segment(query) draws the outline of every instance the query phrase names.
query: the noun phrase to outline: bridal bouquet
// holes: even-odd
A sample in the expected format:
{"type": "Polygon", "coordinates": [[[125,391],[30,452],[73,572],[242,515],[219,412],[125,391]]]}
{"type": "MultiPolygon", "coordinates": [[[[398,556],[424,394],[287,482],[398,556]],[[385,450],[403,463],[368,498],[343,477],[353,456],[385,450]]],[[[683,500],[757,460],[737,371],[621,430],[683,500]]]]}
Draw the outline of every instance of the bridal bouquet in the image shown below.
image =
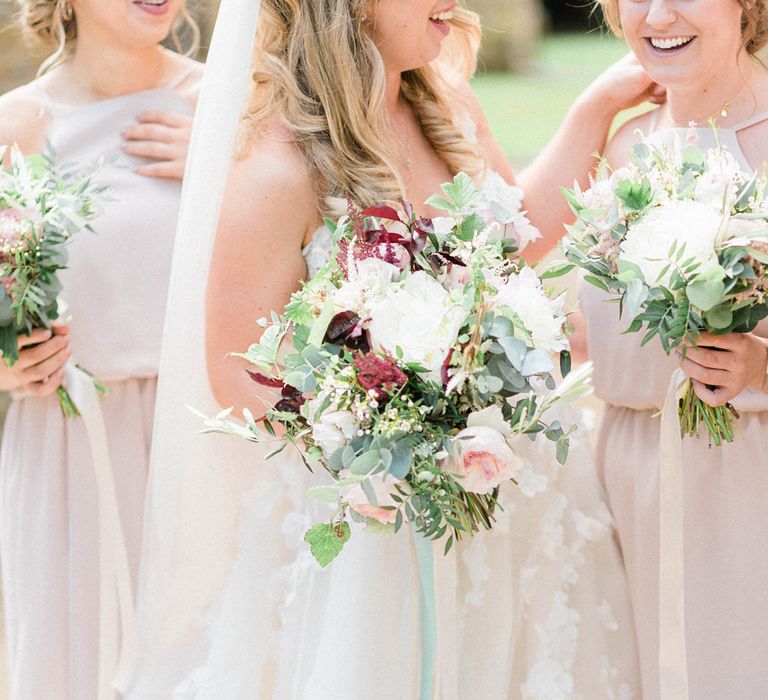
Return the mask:
{"type": "MultiPolygon", "coordinates": [[[[636,145],[630,165],[595,183],[584,193],[576,188],[565,193],[577,218],[563,244],[567,260],[587,271],[586,280],[618,298],[620,311],[632,319],[627,332],[644,331],[642,345],[657,337],[666,352],[695,343],[702,331],[719,334],[751,332],[768,313],[768,198],[768,182],[765,173],[746,175],[729,152],[720,147],[704,151],[691,140],[689,147],[659,149],[647,144],[636,145]]],[[[715,445],[734,440],[734,421],[739,417],[732,405],[712,408],[697,398],[689,379],[678,406],[682,435],[698,435],[703,425],[715,445]]]]}
{"type": "MultiPolygon", "coordinates": [[[[17,336],[42,327],[48,328],[61,314],[59,295],[62,288],[56,273],[67,265],[67,244],[71,236],[83,230],[91,230],[90,223],[99,213],[106,188],[95,184],[92,175],[82,175],[72,166],[57,166],[50,156],[38,155],[25,158],[15,146],[10,152],[10,169],[2,166],[9,149],[0,147],[0,350],[7,365],[12,367],[18,358],[17,336]]],[[[64,416],[71,417],[80,413],[63,385],[57,392],[64,416]]],[[[105,392],[101,385],[94,377],[94,383],[101,394],[105,392]]]]}
{"type": "Polygon", "coordinates": [[[558,460],[566,461],[569,435],[557,421],[545,422],[545,415],[553,405],[589,392],[589,366],[573,372],[557,387],[553,375],[553,354],[558,352],[566,375],[568,360],[562,298],[549,299],[533,269],[508,260],[504,251],[521,245],[533,232],[525,217],[488,202],[463,173],[430,203],[450,215],[441,219],[418,218],[407,203],[401,212],[379,205],[327,223],[335,233],[332,260],[294,295],[283,313],[263,322],[262,339],[242,355],[258,370],[250,372],[253,381],[281,392],[258,421],[247,411],[245,425],[227,420],[228,410],[208,422],[207,432],[233,433],[260,443],[271,438],[281,443],[272,455],[294,443],[309,468],[319,464],[329,472],[329,483],[310,490],[311,497],[336,505],[331,521],[313,526],[305,536],[318,562],[327,566],[350,537],[349,519],[397,531],[407,521],[428,539],[446,538],[446,553],[456,538],[491,526],[500,483],[517,478],[524,465],[515,442],[541,435],[557,443],[558,460]],[[518,236],[516,242],[505,239],[505,230],[518,236]]]}

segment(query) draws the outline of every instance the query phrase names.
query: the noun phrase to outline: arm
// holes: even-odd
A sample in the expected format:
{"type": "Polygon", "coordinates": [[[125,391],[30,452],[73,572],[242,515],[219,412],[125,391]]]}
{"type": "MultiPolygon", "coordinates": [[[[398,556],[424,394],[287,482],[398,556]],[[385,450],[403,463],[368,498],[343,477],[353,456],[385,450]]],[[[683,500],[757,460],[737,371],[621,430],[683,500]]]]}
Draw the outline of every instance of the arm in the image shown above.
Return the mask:
{"type": "Polygon", "coordinates": [[[573,217],[559,188],[573,186],[574,179],[584,186],[595,164],[594,153],[604,153],[612,121],[619,112],[648,100],[656,101],[660,100],[658,87],[647,77],[633,56],[629,55],[611,67],[590,85],[572,106],[559,130],[535,161],[518,176],[519,183],[526,193],[525,206],[533,223],[541,230],[543,237],[526,248],[526,260],[533,261],[541,257],[552,248],[564,233],[563,224],[573,217]]]}
{"type": "Polygon", "coordinates": [[[235,162],[232,166],[214,247],[208,283],[206,309],[206,349],[209,378],[216,398],[224,406],[234,406],[238,416],[245,405],[259,413],[258,397],[263,390],[245,375],[246,362],[239,358],[227,357],[227,353],[244,351],[259,338],[261,330],[256,321],[273,311],[281,311],[306,274],[306,268],[301,252],[303,243],[319,223],[311,180],[304,160],[292,144],[265,140],[256,144],[245,159],[235,162]]]}

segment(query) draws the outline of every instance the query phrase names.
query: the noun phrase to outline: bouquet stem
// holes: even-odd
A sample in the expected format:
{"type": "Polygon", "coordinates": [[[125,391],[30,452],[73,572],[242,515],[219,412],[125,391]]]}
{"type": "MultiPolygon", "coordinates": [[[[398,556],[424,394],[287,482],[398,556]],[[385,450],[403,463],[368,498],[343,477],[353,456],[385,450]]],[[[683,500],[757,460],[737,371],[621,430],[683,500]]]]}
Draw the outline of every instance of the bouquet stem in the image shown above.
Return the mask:
{"type": "Polygon", "coordinates": [[[705,403],[696,395],[692,381],[688,380],[686,384],[684,393],[679,403],[679,413],[681,432],[681,436],[699,436],[702,424],[706,427],[708,433],[710,447],[713,443],[719,447],[724,442],[730,443],[734,441],[736,430],[736,422],[740,415],[730,403],[717,407],[713,407],[705,403]]]}
{"type": "Polygon", "coordinates": [[[65,418],[68,418],[80,416],[80,412],[67,390],[64,386],[60,386],[56,391],[62,412],[65,418]]]}
{"type": "MultiPolygon", "coordinates": [[[[79,409],[66,388],[62,385],[56,391],[63,414],[65,418],[79,417],[81,414],[79,409]]],[[[80,370],[87,374],[93,383],[98,396],[102,398],[108,394],[109,390],[102,382],[88,371],[77,365],[80,370]]]]}

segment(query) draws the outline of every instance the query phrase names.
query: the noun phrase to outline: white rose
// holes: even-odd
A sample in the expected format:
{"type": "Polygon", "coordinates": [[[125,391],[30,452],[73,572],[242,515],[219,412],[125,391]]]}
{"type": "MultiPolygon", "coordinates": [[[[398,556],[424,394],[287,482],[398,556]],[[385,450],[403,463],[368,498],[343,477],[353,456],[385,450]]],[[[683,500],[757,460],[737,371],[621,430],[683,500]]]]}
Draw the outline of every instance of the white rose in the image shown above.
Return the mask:
{"type": "MultiPolygon", "coordinates": [[[[344,490],[341,496],[342,500],[348,503],[351,508],[362,516],[376,520],[384,524],[394,524],[396,519],[396,510],[388,508],[399,506],[392,497],[396,484],[401,482],[390,474],[385,475],[381,474],[372,474],[368,478],[376,497],[377,504],[372,504],[360,484],[354,484],[344,490]]],[[[349,472],[345,470],[340,473],[340,477],[350,476],[349,472]]]]}
{"type": "Polygon", "coordinates": [[[448,459],[448,470],[459,478],[459,482],[466,491],[479,494],[489,494],[503,482],[516,477],[524,465],[524,461],[511,449],[504,436],[499,431],[489,427],[476,426],[464,428],[454,439],[454,452],[448,459]]]}
{"type": "Polygon", "coordinates": [[[353,414],[348,411],[326,411],[312,427],[312,435],[314,443],[323,449],[325,455],[329,456],[338,449],[345,446],[357,433],[358,428],[353,414]]]}
{"type": "Polygon", "coordinates": [[[503,278],[490,271],[486,276],[487,281],[497,290],[492,302],[495,307],[502,306],[510,308],[518,317],[532,336],[533,347],[546,351],[557,352],[568,349],[568,342],[563,330],[565,319],[563,308],[565,299],[562,295],[553,299],[549,298],[543,289],[541,281],[533,269],[524,266],[518,274],[503,278]]]}
{"type": "Polygon", "coordinates": [[[494,404],[484,409],[471,413],[467,419],[467,427],[485,427],[493,429],[505,436],[511,432],[511,425],[504,419],[502,410],[500,406],[494,404]]]}
{"type": "Polygon", "coordinates": [[[706,158],[704,172],[699,179],[694,190],[694,197],[696,201],[714,207],[720,211],[724,210],[730,210],[736,191],[734,179],[741,171],[738,164],[731,154],[725,151],[708,151],[706,158]]]}
{"type": "Polygon", "coordinates": [[[722,221],[721,215],[710,206],[691,200],[675,200],[653,209],[631,227],[620,247],[620,259],[638,265],[647,283],[652,286],[666,286],[669,282],[671,270],[662,279],[658,279],[660,273],[668,263],[667,254],[673,243],[677,241],[677,249],[685,245],[684,259],[692,257],[701,264],[696,273],[700,273],[718,264],[715,244],[722,221]]]}
{"type": "Polygon", "coordinates": [[[452,300],[448,291],[426,272],[420,271],[408,277],[402,285],[389,290],[385,296],[372,304],[370,316],[372,320],[368,329],[373,349],[395,356],[398,347],[402,350],[404,362],[419,363],[428,370],[428,378],[437,383],[441,383],[441,369],[449,353],[456,343],[459,331],[466,319],[466,313],[460,303],[452,300]]]}

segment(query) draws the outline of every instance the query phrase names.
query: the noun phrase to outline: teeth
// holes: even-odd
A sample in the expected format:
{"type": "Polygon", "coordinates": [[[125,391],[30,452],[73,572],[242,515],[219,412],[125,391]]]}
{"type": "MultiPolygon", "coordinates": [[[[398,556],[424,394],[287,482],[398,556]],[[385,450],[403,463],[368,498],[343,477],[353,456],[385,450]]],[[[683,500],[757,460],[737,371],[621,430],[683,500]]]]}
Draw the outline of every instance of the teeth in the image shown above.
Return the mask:
{"type": "Polygon", "coordinates": [[[654,37],[650,39],[651,44],[657,49],[668,50],[682,46],[690,42],[695,37],[689,36],[679,36],[677,37],[667,37],[663,38],[659,37],[654,37]]]}
{"type": "Polygon", "coordinates": [[[439,21],[444,22],[452,20],[454,15],[453,10],[441,12],[430,16],[430,19],[434,21],[439,21]]]}

